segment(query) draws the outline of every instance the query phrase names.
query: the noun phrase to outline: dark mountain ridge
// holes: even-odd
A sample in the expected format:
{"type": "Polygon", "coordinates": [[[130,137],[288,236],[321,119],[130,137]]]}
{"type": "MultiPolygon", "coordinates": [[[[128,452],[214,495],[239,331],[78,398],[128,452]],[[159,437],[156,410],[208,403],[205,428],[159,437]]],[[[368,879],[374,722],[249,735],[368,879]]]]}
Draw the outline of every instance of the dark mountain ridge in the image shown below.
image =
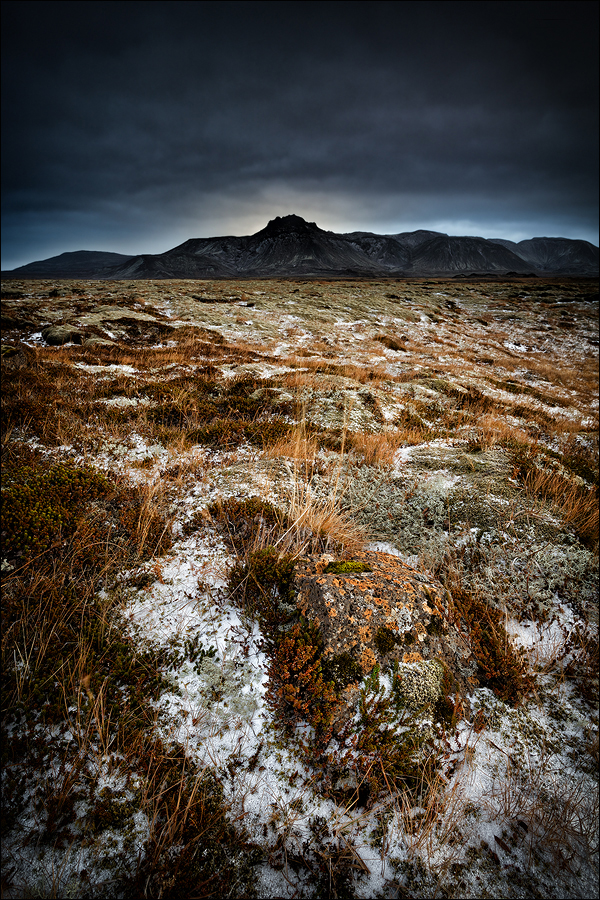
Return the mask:
{"type": "Polygon", "coordinates": [[[117,265],[122,264],[133,257],[113,252],[91,251],[74,251],[63,253],[45,260],[36,261],[8,272],[2,272],[2,276],[24,271],[23,277],[32,278],[79,278],[89,278],[88,272],[92,270],[98,274],[92,277],[102,278],[107,276],[101,273],[108,272],[117,265]],[[63,275],[67,271],[70,275],[63,275]]]}
{"type": "Polygon", "coordinates": [[[304,277],[437,277],[523,275],[598,277],[598,248],[586,241],[561,238],[535,238],[517,243],[506,240],[466,236],[460,237],[424,230],[387,235],[362,232],[342,234],[326,231],[296,215],[272,219],[264,228],[252,235],[189,239],[179,246],[160,254],[127,255],[89,251],[67,253],[2,273],[3,277],[24,278],[80,278],[108,280],[157,279],[304,277]]]}

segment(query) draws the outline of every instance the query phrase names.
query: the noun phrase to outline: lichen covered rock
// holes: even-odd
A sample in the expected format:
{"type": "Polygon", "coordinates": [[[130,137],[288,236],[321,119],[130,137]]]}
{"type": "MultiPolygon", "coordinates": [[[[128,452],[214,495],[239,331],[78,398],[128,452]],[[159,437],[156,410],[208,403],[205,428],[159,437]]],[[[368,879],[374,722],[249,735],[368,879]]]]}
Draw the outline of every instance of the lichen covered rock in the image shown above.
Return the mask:
{"type": "Polygon", "coordinates": [[[333,663],[339,658],[353,658],[363,675],[369,674],[377,663],[384,669],[396,661],[406,670],[407,689],[419,669],[412,664],[436,660],[443,660],[459,688],[464,689],[473,684],[476,665],[468,638],[453,619],[451,598],[445,588],[435,580],[404,563],[397,556],[375,551],[360,551],[355,554],[350,565],[337,564],[330,557],[310,558],[298,561],[295,572],[296,605],[306,618],[316,622],[321,631],[324,643],[323,661],[333,663]]]}
{"type": "Polygon", "coordinates": [[[83,341],[83,334],[77,327],[70,325],[60,324],[56,324],[47,327],[42,330],[42,336],[45,342],[52,346],[59,346],[68,343],[74,343],[81,344],[83,341]]]}

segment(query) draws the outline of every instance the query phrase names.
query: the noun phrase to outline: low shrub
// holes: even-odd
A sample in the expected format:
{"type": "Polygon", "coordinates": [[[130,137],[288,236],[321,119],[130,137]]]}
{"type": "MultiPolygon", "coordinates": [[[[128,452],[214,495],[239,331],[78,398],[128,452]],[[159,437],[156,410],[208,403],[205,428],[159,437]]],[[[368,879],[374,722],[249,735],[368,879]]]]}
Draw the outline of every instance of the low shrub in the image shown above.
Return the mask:
{"type": "Polygon", "coordinates": [[[228,545],[240,556],[244,555],[262,545],[272,545],[288,527],[287,517],[269,502],[254,496],[241,500],[234,498],[215,502],[208,507],[209,514],[214,517],[218,527],[228,545]]]}
{"type": "Polygon", "coordinates": [[[410,710],[405,706],[401,691],[401,677],[395,667],[391,674],[391,684],[388,688],[381,680],[378,664],[363,683],[360,693],[358,719],[350,720],[338,736],[338,743],[347,749],[330,760],[335,773],[343,778],[345,771],[353,771],[356,779],[355,796],[350,800],[370,808],[381,794],[409,793],[414,802],[423,805],[429,786],[434,782],[434,774],[439,762],[439,751],[436,744],[437,736],[434,729],[420,720],[421,711],[410,710]]]}
{"type": "Polygon", "coordinates": [[[257,618],[267,629],[271,630],[289,619],[290,613],[285,607],[293,603],[294,598],[292,584],[294,569],[294,558],[289,555],[281,555],[272,547],[264,547],[248,554],[246,562],[236,564],[230,573],[229,584],[231,595],[248,616],[257,618]]]}
{"type": "Polygon", "coordinates": [[[524,652],[515,649],[507,633],[500,610],[494,609],[465,589],[459,586],[453,586],[452,593],[455,609],[464,623],[469,634],[473,652],[478,664],[481,683],[492,690],[500,699],[512,706],[518,705],[533,689],[534,682],[528,671],[524,652]]]}
{"type": "Polygon", "coordinates": [[[291,730],[296,724],[307,723],[314,729],[313,745],[304,744],[304,748],[311,756],[320,748],[324,747],[331,737],[333,716],[339,704],[334,683],[324,680],[322,658],[323,645],[319,629],[315,624],[302,620],[283,633],[278,633],[267,639],[266,644],[270,658],[269,673],[269,683],[266,696],[267,705],[274,711],[287,729],[291,730]]]}
{"type": "Polygon", "coordinates": [[[146,386],[142,393],[157,401],[160,405],[148,411],[148,420],[159,428],[181,428],[189,441],[213,447],[234,447],[245,441],[264,448],[276,442],[290,431],[290,423],[283,415],[289,416],[293,411],[293,405],[288,401],[279,401],[272,389],[271,382],[244,375],[226,384],[219,384],[207,377],[198,377],[193,381],[177,379],[172,382],[146,386]]]}
{"type": "Polygon", "coordinates": [[[74,533],[78,520],[82,514],[82,505],[109,494],[110,486],[105,476],[88,467],[81,468],[65,463],[49,464],[40,463],[36,466],[22,466],[7,472],[7,486],[2,492],[1,526],[2,532],[3,552],[7,558],[22,557],[30,558],[60,545],[74,533]]]}

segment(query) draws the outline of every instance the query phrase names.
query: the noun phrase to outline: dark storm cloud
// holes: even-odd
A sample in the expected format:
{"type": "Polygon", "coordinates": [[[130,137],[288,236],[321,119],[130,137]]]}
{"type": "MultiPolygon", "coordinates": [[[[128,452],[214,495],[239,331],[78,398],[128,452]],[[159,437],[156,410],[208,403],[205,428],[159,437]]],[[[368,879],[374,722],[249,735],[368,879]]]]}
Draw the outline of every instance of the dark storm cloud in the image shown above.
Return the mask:
{"type": "Polygon", "coordinates": [[[274,215],[295,212],[335,230],[397,231],[423,227],[518,238],[540,233],[597,239],[597,85],[596,4],[585,2],[366,2],[51,2],[3,3],[3,204],[6,267],[70,249],[110,249],[122,252],[161,251],[191,236],[255,231],[274,215]]]}

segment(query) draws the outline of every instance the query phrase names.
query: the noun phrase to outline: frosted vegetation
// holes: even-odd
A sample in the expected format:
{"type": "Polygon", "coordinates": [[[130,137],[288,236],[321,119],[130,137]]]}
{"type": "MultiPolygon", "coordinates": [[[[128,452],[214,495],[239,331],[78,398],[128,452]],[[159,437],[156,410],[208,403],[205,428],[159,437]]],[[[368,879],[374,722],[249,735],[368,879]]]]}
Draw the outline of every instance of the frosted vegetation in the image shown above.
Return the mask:
{"type": "Polygon", "coordinates": [[[528,279],[508,281],[6,282],[2,290],[3,888],[6,897],[499,897],[595,898],[598,887],[598,297],[591,282],[528,279]],[[436,585],[473,664],[462,673],[440,658],[422,659],[417,643],[380,628],[376,635],[382,661],[366,672],[352,653],[327,655],[320,623],[301,613],[293,574],[300,561],[335,576],[339,590],[361,580],[364,551],[391,554],[436,585]]]}

